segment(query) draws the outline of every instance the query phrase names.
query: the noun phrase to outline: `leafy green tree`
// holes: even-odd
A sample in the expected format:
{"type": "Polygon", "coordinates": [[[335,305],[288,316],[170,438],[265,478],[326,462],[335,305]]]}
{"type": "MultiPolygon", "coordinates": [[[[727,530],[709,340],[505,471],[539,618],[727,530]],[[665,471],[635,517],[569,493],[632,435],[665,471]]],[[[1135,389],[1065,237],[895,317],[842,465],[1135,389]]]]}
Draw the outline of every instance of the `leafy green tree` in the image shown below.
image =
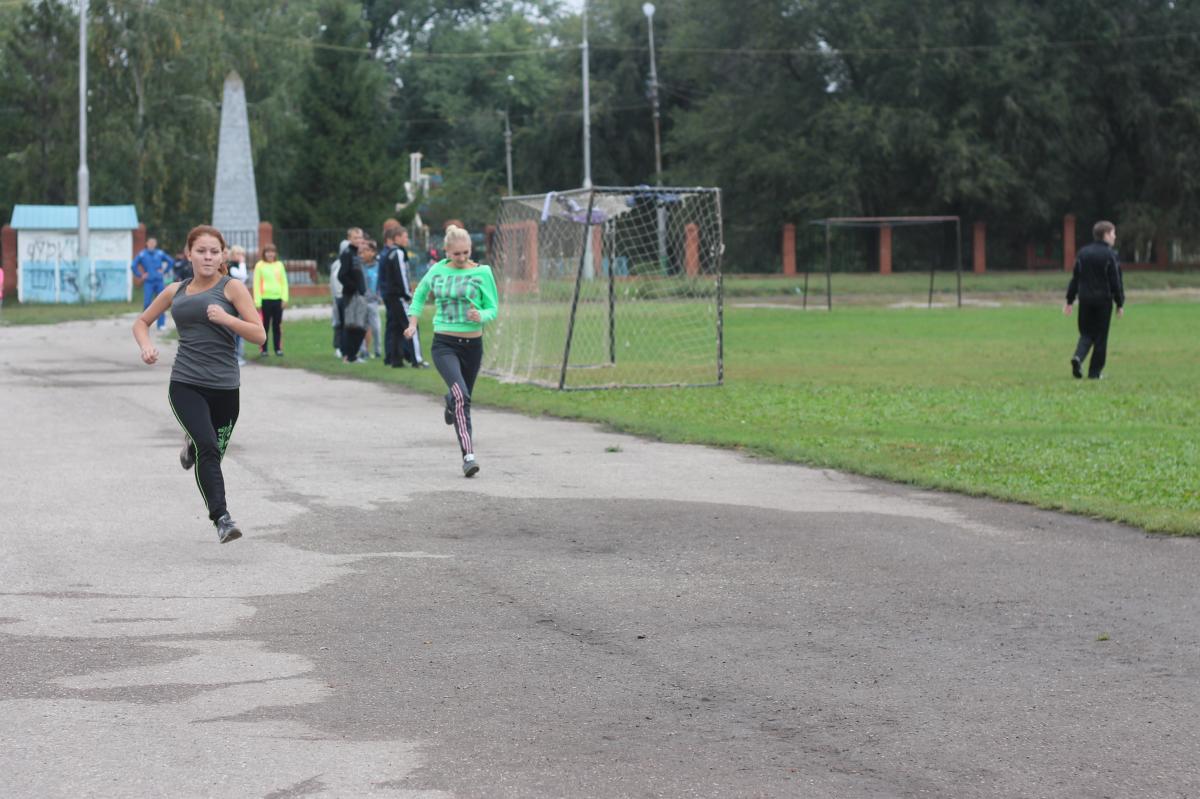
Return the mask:
{"type": "MultiPolygon", "coordinates": [[[[1200,229],[1200,45],[1200,5],[1169,0],[1021,2],[1017,0],[761,0],[732,8],[723,0],[660,0],[655,18],[666,183],[721,186],[732,267],[777,269],[779,226],[828,215],[951,213],[988,222],[995,264],[1018,265],[1024,242],[1055,236],[1063,214],[1115,219],[1131,255],[1149,259],[1169,236],[1196,248],[1189,231],[1200,229]]],[[[419,205],[428,222],[456,216],[475,226],[490,221],[504,185],[504,111],[512,122],[515,190],[528,193],[578,186],[582,179],[580,15],[556,0],[297,0],[266,6],[256,0],[104,0],[90,4],[90,154],[94,202],[135,202],[143,219],[156,228],[184,228],[210,215],[222,81],[237,69],[246,89],[263,217],[286,227],[376,225],[402,200],[408,153],[420,151],[441,182],[419,205]]],[[[0,5],[0,203],[73,201],[77,145],[74,3],[61,0],[0,5]]],[[[646,23],[639,0],[590,3],[592,176],[596,185],[653,183],[654,170],[646,23]]]]}
{"type": "Polygon", "coordinates": [[[46,0],[40,3],[22,5],[0,35],[0,183],[0,211],[6,221],[14,203],[74,203],[78,160],[78,73],[74,54],[78,49],[78,17],[63,0],[46,0]]]}
{"type": "Polygon", "coordinates": [[[386,118],[387,76],[380,62],[372,58],[367,41],[367,28],[358,11],[358,4],[335,0],[324,0],[319,7],[318,47],[314,50],[298,103],[304,126],[304,138],[297,148],[290,193],[281,219],[285,227],[333,227],[351,224],[374,227],[393,212],[395,203],[403,198],[401,163],[388,155],[386,145],[386,118]]]}
{"type": "Polygon", "coordinates": [[[531,108],[541,103],[548,86],[555,80],[549,30],[542,19],[527,14],[529,3],[497,3],[496,18],[484,16],[460,26],[447,17],[423,31],[419,38],[406,40],[416,45],[389,62],[395,88],[392,106],[395,122],[391,144],[393,153],[423,152],[426,165],[444,179],[421,211],[434,228],[447,218],[459,218],[474,226],[494,221],[498,197],[505,189],[503,115],[507,108],[514,132],[514,168],[517,191],[531,191],[526,163],[519,151],[531,108]]]}

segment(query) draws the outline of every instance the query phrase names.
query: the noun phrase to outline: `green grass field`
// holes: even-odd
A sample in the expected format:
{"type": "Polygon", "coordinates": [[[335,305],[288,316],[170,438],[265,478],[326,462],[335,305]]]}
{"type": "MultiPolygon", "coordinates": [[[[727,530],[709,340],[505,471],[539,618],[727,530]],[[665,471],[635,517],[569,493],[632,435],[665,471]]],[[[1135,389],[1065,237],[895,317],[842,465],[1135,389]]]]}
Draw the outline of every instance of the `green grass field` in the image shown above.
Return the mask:
{"type": "MultiPolygon", "coordinates": [[[[1068,361],[1076,337],[1074,317],[1065,318],[1057,305],[921,310],[852,307],[830,313],[726,305],[726,385],[718,388],[561,392],[481,378],[475,394],[479,404],[606,423],[616,429],[665,440],[732,447],[759,455],[936,488],[1012,500],[1133,524],[1151,531],[1200,535],[1200,348],[1195,341],[1200,304],[1161,300],[1131,306],[1125,319],[1115,320],[1105,381],[1077,381],[1070,378],[1068,361]]],[[[444,389],[435,371],[393,370],[374,360],[363,366],[344,365],[333,358],[328,321],[286,323],[287,358],[266,363],[398,384],[439,395],[444,389]]]]}
{"type": "MultiPolygon", "coordinates": [[[[980,275],[965,271],[961,277],[964,298],[1004,300],[1006,295],[1044,294],[1062,297],[1070,277],[1062,271],[1037,271],[993,272],[980,275]]],[[[870,301],[891,295],[927,299],[929,288],[929,273],[905,272],[884,276],[872,273],[835,273],[831,277],[833,302],[835,306],[841,301],[870,301]]],[[[795,277],[727,274],[724,281],[725,297],[803,296],[804,274],[795,277]]],[[[1200,271],[1129,271],[1124,274],[1125,287],[1132,291],[1153,291],[1200,288],[1200,271]]],[[[956,290],[956,278],[954,272],[937,272],[934,279],[935,302],[952,301],[956,290]]],[[[826,279],[823,270],[809,275],[809,296],[825,301],[826,279]]]]}
{"type": "MultiPolygon", "coordinates": [[[[1057,271],[988,272],[983,275],[963,273],[963,293],[967,300],[1010,302],[1034,298],[1043,301],[1059,298],[1064,294],[1068,277],[1057,271]]],[[[899,273],[887,276],[869,273],[835,273],[832,277],[832,296],[834,305],[876,305],[903,300],[923,302],[928,298],[929,276],[922,273],[899,273]]],[[[140,298],[130,303],[99,303],[84,305],[17,304],[11,301],[0,306],[0,325],[43,324],[114,316],[141,310],[140,298]]],[[[789,277],[752,274],[726,274],[724,281],[724,296],[729,300],[752,298],[787,298],[798,302],[803,296],[803,276],[789,277]]],[[[1200,271],[1174,272],[1133,271],[1125,274],[1126,288],[1132,292],[1147,291],[1200,290],[1200,271]]],[[[935,302],[945,304],[954,302],[955,275],[938,272],[935,282],[935,302]]],[[[825,280],[823,272],[810,275],[809,294],[810,303],[823,304],[825,300],[825,280]]],[[[329,298],[323,294],[319,296],[293,298],[292,307],[328,304],[329,298]]],[[[643,285],[631,281],[627,288],[638,293],[651,291],[655,283],[643,285]]],[[[574,282],[566,281],[551,288],[568,296],[574,282]]],[[[691,286],[685,292],[696,296],[700,290],[691,286]]]]}

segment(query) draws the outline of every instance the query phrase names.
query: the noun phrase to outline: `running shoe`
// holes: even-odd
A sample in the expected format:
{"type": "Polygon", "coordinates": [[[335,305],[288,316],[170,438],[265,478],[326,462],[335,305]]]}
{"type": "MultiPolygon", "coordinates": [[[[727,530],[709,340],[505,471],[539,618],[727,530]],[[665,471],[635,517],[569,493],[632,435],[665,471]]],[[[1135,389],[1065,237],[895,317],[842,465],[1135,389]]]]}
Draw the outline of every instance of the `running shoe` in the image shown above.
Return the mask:
{"type": "Polygon", "coordinates": [[[477,461],[473,458],[470,460],[463,460],[463,469],[464,477],[469,478],[473,477],[474,475],[478,473],[480,468],[477,461]]]}
{"type": "Polygon", "coordinates": [[[184,470],[190,470],[194,465],[195,461],[194,452],[190,444],[190,440],[185,437],[183,447],[180,453],[179,458],[181,466],[184,470]]]}
{"type": "Polygon", "coordinates": [[[214,523],[217,530],[218,538],[220,543],[224,544],[242,537],[242,533],[237,524],[233,521],[227,512],[218,518],[214,523]]]}

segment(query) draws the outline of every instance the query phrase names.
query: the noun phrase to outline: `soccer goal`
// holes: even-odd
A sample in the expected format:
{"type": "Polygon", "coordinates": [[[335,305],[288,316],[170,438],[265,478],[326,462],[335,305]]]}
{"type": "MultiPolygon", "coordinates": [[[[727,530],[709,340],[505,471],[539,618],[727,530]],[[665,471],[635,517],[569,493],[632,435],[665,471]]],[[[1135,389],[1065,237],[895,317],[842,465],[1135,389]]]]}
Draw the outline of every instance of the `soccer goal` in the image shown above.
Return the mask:
{"type": "Polygon", "coordinates": [[[503,379],[566,389],[717,385],[723,381],[721,258],[724,250],[719,189],[700,188],[591,188],[503,199],[492,254],[502,309],[487,342],[484,371],[503,379]]]}
{"type": "MultiPolygon", "coordinates": [[[[896,216],[892,217],[837,217],[813,220],[810,225],[823,228],[823,262],[821,266],[825,274],[825,299],[828,308],[832,308],[833,273],[873,272],[886,274],[929,271],[928,306],[932,308],[937,274],[954,275],[953,289],[958,307],[962,305],[961,275],[962,265],[961,220],[956,216],[896,216]]],[[[812,258],[805,258],[804,305],[808,303],[812,258]]]]}

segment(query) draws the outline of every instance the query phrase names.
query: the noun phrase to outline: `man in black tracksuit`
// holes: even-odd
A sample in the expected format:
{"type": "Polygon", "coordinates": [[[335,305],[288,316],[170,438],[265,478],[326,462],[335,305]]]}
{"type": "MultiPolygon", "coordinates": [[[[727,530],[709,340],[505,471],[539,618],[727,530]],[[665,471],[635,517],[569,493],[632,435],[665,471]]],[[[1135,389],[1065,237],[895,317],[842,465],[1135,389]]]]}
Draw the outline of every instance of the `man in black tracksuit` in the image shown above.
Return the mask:
{"type": "Polygon", "coordinates": [[[1084,247],[1078,252],[1074,265],[1073,275],[1067,290],[1064,314],[1069,315],[1077,295],[1080,302],[1078,325],[1080,335],[1075,353],[1071,359],[1072,374],[1077,379],[1082,378],[1082,365],[1091,348],[1092,354],[1088,369],[1089,379],[1100,379],[1106,361],[1107,343],[1114,301],[1117,307],[1117,316],[1122,317],[1125,298],[1118,255],[1113,246],[1116,240],[1115,226],[1106,220],[1095,223],[1093,230],[1094,241],[1084,247]]]}
{"type": "Polygon", "coordinates": [[[385,364],[398,368],[403,366],[406,359],[414,368],[423,365],[413,340],[406,339],[402,334],[409,323],[405,305],[412,300],[412,287],[409,282],[407,262],[404,249],[408,241],[407,229],[399,227],[389,227],[383,232],[388,249],[381,262],[380,279],[380,290],[386,311],[385,344],[385,364]]]}

